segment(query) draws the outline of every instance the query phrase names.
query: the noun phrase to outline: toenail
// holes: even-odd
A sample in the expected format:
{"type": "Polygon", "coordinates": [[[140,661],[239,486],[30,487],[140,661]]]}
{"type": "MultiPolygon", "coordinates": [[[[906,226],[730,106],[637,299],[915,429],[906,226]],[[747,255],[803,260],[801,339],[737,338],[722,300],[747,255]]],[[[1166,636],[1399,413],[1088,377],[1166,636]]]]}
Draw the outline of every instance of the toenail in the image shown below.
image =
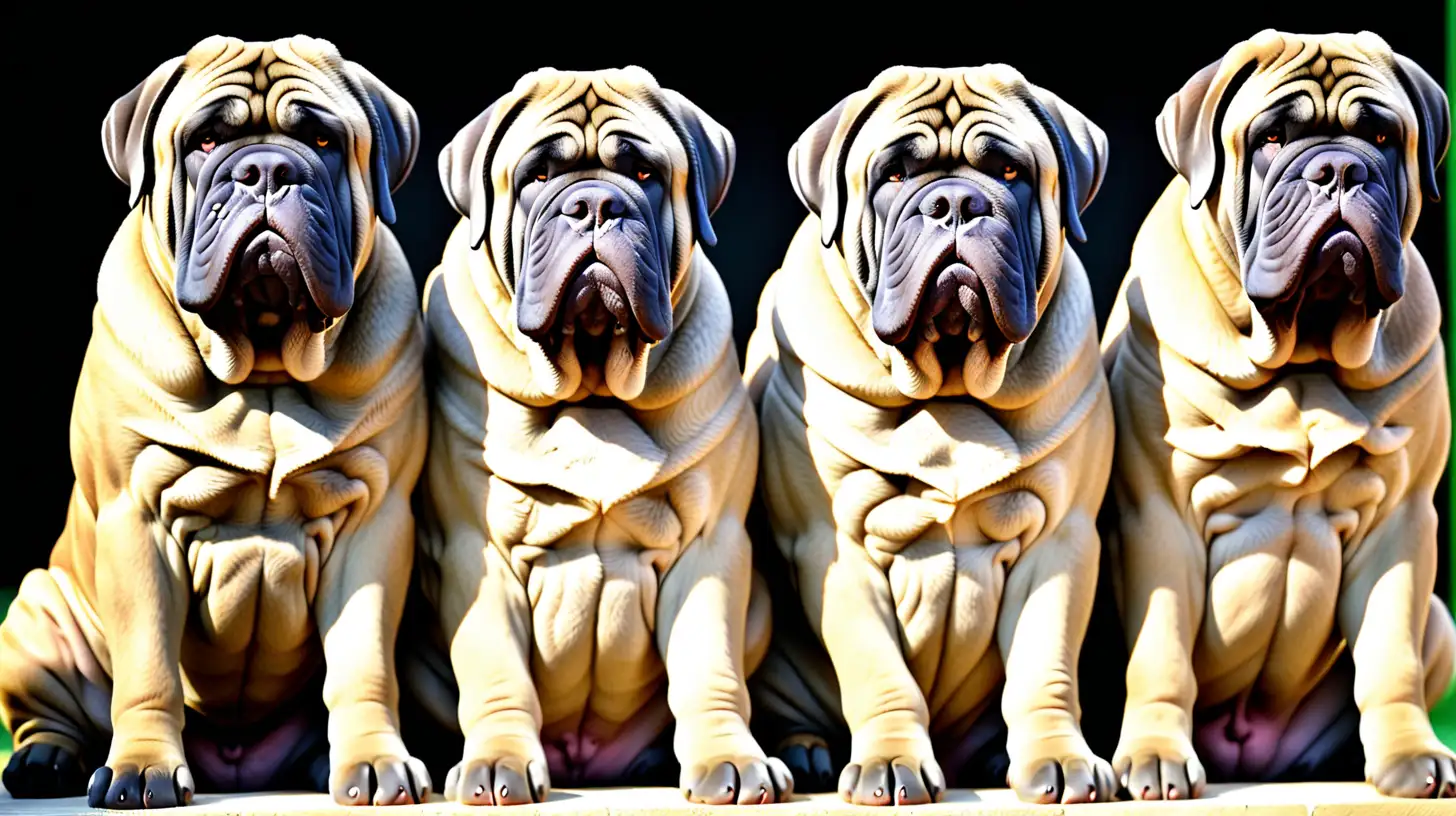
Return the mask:
{"type": "Polygon", "coordinates": [[[347,792],[347,796],[351,799],[358,798],[360,791],[357,786],[351,786],[347,792]]]}
{"type": "Polygon", "coordinates": [[[1044,787],[1044,793],[1051,794],[1055,793],[1055,786],[1050,784],[1044,787]]]}
{"type": "Polygon", "coordinates": [[[154,794],[150,789],[145,792],[145,799],[150,802],[153,798],[154,794]]]}
{"type": "Polygon", "coordinates": [[[485,789],[483,785],[477,785],[474,792],[475,796],[479,797],[484,795],[485,789]]]}
{"type": "Polygon", "coordinates": [[[876,788],[873,793],[874,798],[881,798],[884,794],[883,788],[876,788]]]}
{"type": "Polygon", "coordinates": [[[509,790],[508,785],[502,784],[499,790],[499,797],[503,799],[509,797],[509,790]]]}
{"type": "Polygon", "coordinates": [[[398,788],[398,794],[402,795],[406,793],[406,790],[405,786],[401,785],[398,788]]]}
{"type": "Polygon", "coordinates": [[[900,799],[908,798],[908,794],[906,786],[902,785],[898,791],[898,795],[900,799]]]}
{"type": "Polygon", "coordinates": [[[120,792],[118,796],[118,801],[122,802],[126,801],[126,796],[125,792],[120,792]]]}

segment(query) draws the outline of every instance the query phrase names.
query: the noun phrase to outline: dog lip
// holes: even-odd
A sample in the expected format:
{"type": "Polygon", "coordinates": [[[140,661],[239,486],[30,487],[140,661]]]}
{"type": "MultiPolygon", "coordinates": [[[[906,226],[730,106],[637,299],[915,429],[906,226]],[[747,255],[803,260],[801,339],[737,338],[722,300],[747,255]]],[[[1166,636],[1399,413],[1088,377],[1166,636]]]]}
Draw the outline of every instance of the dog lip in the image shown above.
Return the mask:
{"type": "Polygon", "coordinates": [[[912,331],[922,320],[927,291],[945,269],[956,265],[965,266],[958,256],[955,238],[949,235],[932,262],[919,269],[912,267],[902,275],[899,281],[888,280],[876,293],[872,307],[872,326],[881,341],[891,346],[905,341],[912,331]],[[904,296],[897,291],[905,289],[909,278],[914,278],[912,305],[906,315],[886,315],[890,308],[884,304],[894,292],[894,300],[903,302],[904,296]]]}
{"type": "Polygon", "coordinates": [[[1282,285],[1277,287],[1268,285],[1271,275],[1261,275],[1247,285],[1246,290],[1250,299],[1261,306],[1277,306],[1301,299],[1303,295],[1333,271],[1337,270],[1362,291],[1370,276],[1372,263],[1369,250],[1360,237],[1348,223],[1340,219],[1311,244],[1294,272],[1283,277],[1282,285]],[[1364,279],[1356,278],[1363,273],[1364,279]]]}

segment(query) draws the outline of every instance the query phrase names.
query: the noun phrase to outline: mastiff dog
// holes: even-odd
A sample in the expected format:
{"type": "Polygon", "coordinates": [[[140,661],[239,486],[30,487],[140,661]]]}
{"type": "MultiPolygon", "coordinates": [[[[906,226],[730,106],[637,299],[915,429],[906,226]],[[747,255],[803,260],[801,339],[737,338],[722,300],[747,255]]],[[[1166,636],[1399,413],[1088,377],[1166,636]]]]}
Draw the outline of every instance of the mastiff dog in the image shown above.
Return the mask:
{"type": "Polygon", "coordinates": [[[541,802],[551,784],[678,784],[696,802],[771,803],[791,793],[792,777],[751,737],[745,677],[762,658],[768,639],[768,598],[754,580],[745,521],[756,479],[758,432],[732,340],[730,306],[720,276],[698,245],[716,243],[710,217],[726,194],[736,157],[732,136],[699,108],[637,67],[592,72],[536,71],[459,132],[439,158],[443,188],[462,218],[426,286],[425,319],[430,341],[432,424],[422,495],[418,587],[423,623],[401,669],[427,719],[459,730],[464,747],[444,786],[450,799],[481,805],[541,802]]]}
{"type": "Polygon", "coordinates": [[[1438,197],[1436,169],[1447,148],[1451,115],[1446,96],[1428,74],[1371,33],[1301,36],[1267,30],[1231,49],[1170,97],[1156,123],[1163,152],[1178,173],[1142,225],[1103,343],[1118,425],[1113,487],[1119,517],[1108,543],[1130,657],[1125,713],[1113,765],[1132,796],[1145,799],[1197,797],[1207,780],[1287,780],[1361,774],[1383,793],[1407,797],[1456,797],[1454,756],[1434,735],[1427,713],[1451,681],[1456,634],[1449,611],[1432,595],[1438,555],[1434,492],[1447,458],[1451,419],[1439,327],[1440,303],[1427,266],[1410,240],[1425,197],[1438,197]]]}
{"type": "Polygon", "coordinates": [[[18,745],[4,773],[5,788],[19,797],[73,795],[88,789],[93,807],[136,808],[186,804],[195,788],[225,791],[327,786],[339,804],[402,804],[426,798],[431,782],[398,737],[393,651],[413,554],[410,496],[422,467],[426,409],[423,375],[424,335],[410,269],[387,224],[395,218],[391,195],[409,173],[418,143],[418,123],[410,105],[325,41],[301,36],[264,43],[212,36],[161,67],[113,105],[101,129],[106,158],[130,193],[131,210],[101,263],[92,330],[72,408],[70,446],[75,480],[66,523],[46,568],[27,575],[0,631],[0,710],[18,745]]]}
{"type": "Polygon", "coordinates": [[[966,784],[1004,749],[1010,758],[993,772],[1029,801],[1107,801],[1114,793],[1109,765],[1093,755],[1081,733],[1076,664],[1095,595],[1100,547],[1095,521],[1111,467],[1113,423],[1087,275],[1065,238],[1085,239],[1080,217],[1102,180],[1108,150],[1103,133],[1074,108],[1006,65],[947,70],[893,67],[837,105],[805,131],[788,156],[793,187],[810,212],[762,296],[746,374],[762,417],[761,493],[772,535],[806,620],[796,633],[785,608],[754,690],[759,731],[799,778],[830,787],[830,762],[845,762],[838,791],[854,804],[930,803],[952,784],[966,784]]]}

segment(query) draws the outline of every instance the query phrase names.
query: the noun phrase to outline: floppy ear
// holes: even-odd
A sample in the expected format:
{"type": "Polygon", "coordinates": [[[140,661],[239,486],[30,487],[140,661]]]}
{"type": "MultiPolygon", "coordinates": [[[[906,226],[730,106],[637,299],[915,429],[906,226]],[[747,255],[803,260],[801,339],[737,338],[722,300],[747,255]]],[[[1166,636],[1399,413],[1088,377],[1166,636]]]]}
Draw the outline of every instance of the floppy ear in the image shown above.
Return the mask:
{"type": "Polygon", "coordinates": [[[1081,243],[1087,238],[1079,217],[1097,192],[1104,177],[1108,154],[1108,143],[1104,132],[1081,113],[1051,92],[1036,86],[1029,86],[1032,93],[1033,109],[1048,134],[1055,149],[1060,175],[1062,222],[1067,233],[1081,243]]]}
{"type": "Polygon", "coordinates": [[[157,116],[165,100],[183,72],[183,57],[179,56],[161,64],[140,84],[113,103],[102,124],[102,143],[107,162],[118,179],[129,186],[129,206],[134,207],[151,185],[152,157],[151,143],[157,116]]]}
{"type": "Polygon", "coordinates": [[[442,187],[453,208],[470,222],[471,249],[479,248],[484,240],[493,196],[493,186],[485,179],[499,142],[523,106],[526,96],[514,92],[493,103],[458,132],[439,155],[439,170],[442,187]]]}
{"type": "Polygon", "coordinates": [[[349,63],[362,87],[372,130],[371,169],[374,179],[376,213],[385,224],[393,224],[396,218],[392,197],[409,175],[416,160],[420,139],[420,127],[418,117],[410,104],[380,81],[366,69],[355,63],[349,63]]]}
{"type": "Polygon", "coordinates": [[[795,192],[804,205],[821,220],[821,242],[826,247],[832,245],[839,235],[847,190],[845,171],[849,151],[859,131],[878,106],[881,97],[868,91],[859,91],[846,97],[822,116],[804,132],[791,148],[788,159],[790,179],[795,192]]]}
{"type": "Polygon", "coordinates": [[[661,89],[673,112],[673,122],[684,142],[689,155],[690,169],[688,191],[692,201],[695,234],[698,240],[709,246],[715,245],[717,239],[709,218],[723,202],[730,184],[736,162],[736,145],[730,132],[679,93],[666,89],[661,89]]]}
{"type": "Polygon", "coordinates": [[[1167,160],[1190,185],[1188,205],[1196,209],[1208,198],[1217,182],[1224,158],[1219,135],[1223,117],[1233,92],[1256,66],[1252,59],[1233,72],[1222,70],[1228,56],[1207,66],[1192,77],[1179,92],[1168,99],[1156,122],[1160,145],[1167,160]]]}
{"type": "Polygon", "coordinates": [[[1436,171],[1444,157],[1449,145],[1451,126],[1451,112],[1447,95],[1427,72],[1412,60],[1397,54],[1395,60],[1397,77],[1414,107],[1419,125],[1418,150],[1421,183],[1427,197],[1433,201],[1441,201],[1436,171]]]}

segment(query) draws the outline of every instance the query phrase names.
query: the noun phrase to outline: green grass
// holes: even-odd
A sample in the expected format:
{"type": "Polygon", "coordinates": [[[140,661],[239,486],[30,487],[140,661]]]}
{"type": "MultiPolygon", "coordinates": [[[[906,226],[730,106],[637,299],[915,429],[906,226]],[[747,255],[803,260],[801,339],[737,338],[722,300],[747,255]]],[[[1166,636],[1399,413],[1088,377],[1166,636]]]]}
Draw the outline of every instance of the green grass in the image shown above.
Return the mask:
{"type": "MultiPolygon", "coordinates": [[[[0,725],[0,768],[8,759],[12,750],[12,743],[9,731],[0,725]]],[[[2,622],[16,593],[15,588],[0,588],[0,620],[2,622]]]]}

